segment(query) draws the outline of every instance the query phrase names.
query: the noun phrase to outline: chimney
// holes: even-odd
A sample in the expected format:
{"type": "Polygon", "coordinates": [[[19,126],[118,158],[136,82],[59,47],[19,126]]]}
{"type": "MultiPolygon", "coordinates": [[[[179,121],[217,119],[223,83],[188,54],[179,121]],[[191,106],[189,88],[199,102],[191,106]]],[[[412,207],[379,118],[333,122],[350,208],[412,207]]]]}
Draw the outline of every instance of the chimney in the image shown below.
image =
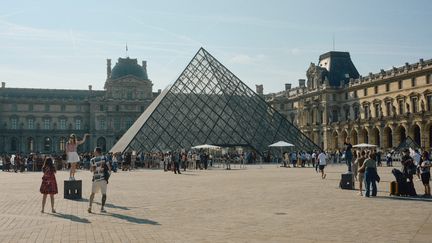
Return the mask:
{"type": "Polygon", "coordinates": [[[256,93],[260,95],[263,95],[263,85],[262,84],[260,85],[256,85],[256,93]]]}
{"type": "Polygon", "coordinates": [[[111,77],[111,59],[107,59],[107,79],[111,77]]]}
{"type": "Polygon", "coordinates": [[[1,88],[5,88],[6,83],[4,82],[0,83],[2,84],[1,88]]]}
{"type": "Polygon", "coordinates": [[[88,87],[89,91],[92,91],[92,85],[89,85],[88,87]]]}
{"type": "Polygon", "coordinates": [[[145,73],[147,73],[147,62],[146,61],[142,61],[142,68],[143,68],[145,73]]]}
{"type": "Polygon", "coordinates": [[[299,80],[299,84],[300,88],[304,88],[305,86],[305,79],[299,79],[298,82],[299,80]]]}
{"type": "Polygon", "coordinates": [[[285,91],[287,91],[291,89],[291,83],[286,83],[285,86],[285,91]]]}

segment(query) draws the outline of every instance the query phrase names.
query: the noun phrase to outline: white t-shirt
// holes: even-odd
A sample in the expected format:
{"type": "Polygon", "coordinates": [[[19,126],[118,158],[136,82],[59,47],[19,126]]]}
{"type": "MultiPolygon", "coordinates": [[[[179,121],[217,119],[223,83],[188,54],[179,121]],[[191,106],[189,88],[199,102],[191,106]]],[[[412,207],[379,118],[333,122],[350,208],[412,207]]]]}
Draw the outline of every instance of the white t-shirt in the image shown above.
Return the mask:
{"type": "Polygon", "coordinates": [[[319,165],[326,165],[326,159],[327,157],[325,153],[322,152],[318,155],[319,165]]]}

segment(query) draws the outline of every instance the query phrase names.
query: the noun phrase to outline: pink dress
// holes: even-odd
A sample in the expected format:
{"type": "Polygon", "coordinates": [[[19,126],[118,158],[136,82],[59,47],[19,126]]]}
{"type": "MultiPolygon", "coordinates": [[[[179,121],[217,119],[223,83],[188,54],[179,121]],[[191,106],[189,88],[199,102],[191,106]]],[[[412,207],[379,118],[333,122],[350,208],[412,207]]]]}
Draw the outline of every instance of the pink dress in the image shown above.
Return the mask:
{"type": "Polygon", "coordinates": [[[76,144],[68,143],[66,145],[67,158],[67,162],[70,163],[75,163],[80,161],[80,158],[77,152],[77,146],[76,144]]]}

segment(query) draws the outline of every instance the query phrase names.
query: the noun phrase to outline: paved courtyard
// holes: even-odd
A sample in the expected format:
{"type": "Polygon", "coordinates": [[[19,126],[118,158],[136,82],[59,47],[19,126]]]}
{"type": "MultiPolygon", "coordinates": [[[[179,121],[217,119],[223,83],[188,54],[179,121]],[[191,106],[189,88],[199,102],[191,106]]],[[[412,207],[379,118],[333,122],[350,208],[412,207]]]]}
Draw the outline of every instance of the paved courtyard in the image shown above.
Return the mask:
{"type": "MultiPolygon", "coordinates": [[[[112,175],[108,187],[107,213],[99,213],[100,204],[93,204],[93,214],[87,213],[89,192],[91,184],[91,174],[87,171],[79,171],[77,178],[83,179],[83,201],[63,200],[63,180],[68,177],[68,172],[60,171],[56,174],[60,192],[56,197],[56,214],[40,213],[41,195],[38,191],[43,173],[32,172],[16,173],[0,172],[0,242],[432,242],[432,201],[420,199],[413,200],[389,197],[389,181],[393,179],[389,168],[380,168],[381,181],[377,198],[366,198],[358,196],[356,191],[338,189],[340,174],[346,168],[338,165],[328,166],[327,179],[323,180],[311,168],[280,168],[275,165],[255,166],[244,169],[234,168],[229,171],[220,168],[204,171],[188,171],[180,175],[158,170],[138,170],[130,172],[120,172],[112,175]]],[[[417,192],[423,194],[420,182],[416,182],[417,192]]],[[[101,197],[98,193],[94,199],[99,203],[101,197]]],[[[46,211],[50,208],[48,201],[46,211]]]]}

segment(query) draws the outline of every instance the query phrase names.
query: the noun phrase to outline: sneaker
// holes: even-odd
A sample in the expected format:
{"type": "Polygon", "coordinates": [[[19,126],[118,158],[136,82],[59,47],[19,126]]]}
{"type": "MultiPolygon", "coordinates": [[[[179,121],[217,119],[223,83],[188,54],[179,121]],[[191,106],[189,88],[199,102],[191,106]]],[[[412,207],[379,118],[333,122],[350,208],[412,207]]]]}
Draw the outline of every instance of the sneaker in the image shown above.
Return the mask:
{"type": "Polygon", "coordinates": [[[100,212],[102,213],[106,213],[107,211],[103,208],[101,208],[100,212]]]}

